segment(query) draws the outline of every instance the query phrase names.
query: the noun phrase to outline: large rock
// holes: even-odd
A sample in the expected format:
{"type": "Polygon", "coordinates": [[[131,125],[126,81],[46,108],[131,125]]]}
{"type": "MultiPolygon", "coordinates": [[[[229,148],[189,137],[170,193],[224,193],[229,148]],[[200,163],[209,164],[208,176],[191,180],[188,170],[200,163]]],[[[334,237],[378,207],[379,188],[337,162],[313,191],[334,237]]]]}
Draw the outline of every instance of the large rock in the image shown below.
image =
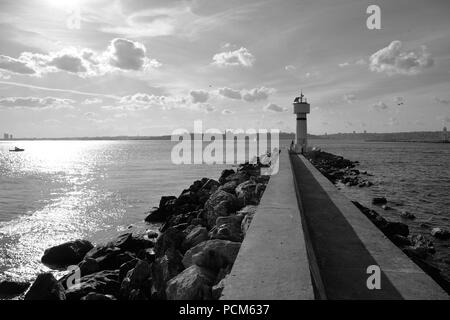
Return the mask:
{"type": "Polygon", "coordinates": [[[241,231],[244,237],[247,232],[248,228],[249,228],[257,209],[257,206],[251,205],[245,207],[238,212],[236,213],[239,215],[243,215],[243,218],[241,224],[241,231]]]}
{"type": "Polygon", "coordinates": [[[145,261],[139,260],[134,268],[128,271],[127,276],[123,280],[121,284],[120,295],[122,299],[129,299],[130,295],[133,290],[138,290],[141,295],[136,294],[137,292],[134,293],[133,298],[139,298],[139,300],[151,297],[151,284],[152,286],[151,277],[151,265],[145,261]]]}
{"type": "Polygon", "coordinates": [[[177,275],[183,271],[184,267],[182,263],[182,254],[177,250],[173,248],[167,250],[163,256],[159,258],[151,265],[152,275],[152,280],[153,290],[155,298],[160,299],[166,299],[165,294],[166,284],[169,280],[177,275]]]}
{"type": "Polygon", "coordinates": [[[205,204],[206,216],[207,224],[209,227],[213,227],[216,221],[218,216],[226,216],[233,212],[237,209],[237,198],[233,195],[229,193],[222,190],[219,190],[214,193],[211,196],[205,204]]]}
{"type": "Polygon", "coordinates": [[[204,241],[208,240],[209,236],[208,237],[208,232],[206,228],[199,226],[195,226],[187,235],[182,244],[182,247],[185,251],[191,248],[204,241]]]}
{"type": "Polygon", "coordinates": [[[107,244],[107,246],[112,247],[117,247],[123,251],[127,251],[131,252],[136,253],[143,249],[150,248],[154,247],[155,244],[153,240],[149,238],[146,233],[134,233],[136,234],[131,233],[126,233],[119,236],[114,240],[107,244]]]}
{"type": "Polygon", "coordinates": [[[232,180],[234,181],[227,182],[218,189],[221,190],[222,190],[231,194],[235,194],[235,190],[238,185],[239,185],[238,181],[232,180]]]}
{"type": "Polygon", "coordinates": [[[406,238],[409,234],[409,229],[407,225],[399,222],[387,222],[387,224],[382,227],[382,231],[387,235],[389,236],[394,235],[400,235],[406,238]]]}
{"type": "MultiPolygon", "coordinates": [[[[203,253],[206,259],[212,256],[216,257],[223,260],[219,267],[225,267],[229,264],[233,264],[236,258],[242,243],[225,240],[220,240],[216,239],[214,240],[209,240],[201,243],[187,251],[184,256],[182,261],[183,265],[187,268],[194,264],[193,256],[199,253],[203,253]]],[[[197,260],[199,262],[203,260],[198,255],[197,260]]]]}
{"type": "Polygon", "coordinates": [[[23,299],[27,300],[65,300],[66,296],[64,290],[62,286],[55,278],[51,273],[43,273],[38,275],[35,281],[30,288],[23,299]]]}
{"type": "Polygon", "coordinates": [[[215,276],[210,270],[196,266],[192,266],[185,270],[167,283],[166,294],[168,300],[207,300],[211,299],[211,289],[215,276]]]}
{"type": "Polygon", "coordinates": [[[66,242],[66,243],[46,249],[42,258],[41,259],[42,263],[51,267],[62,268],[72,265],[75,265],[82,261],[87,252],[88,252],[94,247],[89,241],[83,240],[76,240],[74,241],[66,242]]]}
{"type": "Polygon", "coordinates": [[[224,217],[218,217],[216,221],[216,226],[211,230],[210,235],[210,239],[216,239],[229,240],[235,242],[242,242],[243,236],[241,230],[241,223],[244,217],[240,215],[231,215],[224,217]]]}
{"type": "Polygon", "coordinates": [[[66,290],[66,296],[67,300],[79,300],[90,293],[95,293],[111,295],[117,297],[119,293],[120,286],[119,279],[119,273],[118,269],[113,271],[103,271],[82,277],[79,283],[72,286],[66,290]]]}
{"type": "Polygon", "coordinates": [[[81,276],[83,276],[94,273],[100,271],[100,266],[96,259],[90,258],[85,258],[83,261],[78,264],[79,269],[80,267],[81,276]]]}
{"type": "Polygon", "coordinates": [[[226,183],[226,178],[235,173],[236,172],[232,169],[227,169],[223,170],[219,179],[219,183],[222,185],[226,183]]]}
{"type": "Polygon", "coordinates": [[[450,232],[447,230],[440,228],[433,228],[431,231],[431,235],[438,239],[445,240],[450,238],[450,232]]]}
{"type": "Polygon", "coordinates": [[[168,229],[157,239],[155,247],[155,252],[157,256],[163,256],[168,249],[179,249],[185,237],[185,234],[181,231],[174,227],[172,227],[168,229]]]}
{"type": "Polygon", "coordinates": [[[237,196],[237,198],[241,206],[250,205],[255,205],[259,203],[259,198],[257,192],[256,193],[258,184],[252,180],[248,180],[240,184],[236,187],[235,192],[237,196]]]}
{"type": "Polygon", "coordinates": [[[123,254],[120,250],[119,252],[115,251],[110,254],[97,258],[96,260],[98,263],[100,271],[101,270],[115,270],[119,269],[122,264],[132,260],[136,258],[137,257],[133,254],[129,252],[124,252],[123,254]]]}
{"type": "Polygon", "coordinates": [[[163,196],[160,200],[159,207],[151,209],[147,214],[148,214],[146,218],[145,219],[146,222],[150,223],[161,222],[165,222],[172,214],[175,207],[175,205],[177,198],[174,196],[163,196]]]}
{"type": "Polygon", "coordinates": [[[30,285],[30,283],[26,282],[19,282],[7,280],[0,282],[0,299],[3,298],[18,296],[19,295],[26,291],[30,285]]]}
{"type": "Polygon", "coordinates": [[[239,184],[240,184],[248,180],[249,179],[249,175],[245,172],[240,171],[242,172],[237,172],[228,176],[225,178],[225,182],[235,181],[239,184]]]}

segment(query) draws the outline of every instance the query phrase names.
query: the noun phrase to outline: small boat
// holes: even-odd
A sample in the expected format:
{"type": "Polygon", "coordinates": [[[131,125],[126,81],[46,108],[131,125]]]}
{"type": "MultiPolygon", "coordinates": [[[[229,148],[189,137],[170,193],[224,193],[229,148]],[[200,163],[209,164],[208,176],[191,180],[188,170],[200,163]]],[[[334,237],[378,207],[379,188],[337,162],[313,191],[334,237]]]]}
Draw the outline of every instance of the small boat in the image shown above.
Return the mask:
{"type": "Polygon", "coordinates": [[[16,147],[13,149],[8,150],[11,152],[21,152],[25,151],[25,149],[21,149],[21,148],[16,147]]]}

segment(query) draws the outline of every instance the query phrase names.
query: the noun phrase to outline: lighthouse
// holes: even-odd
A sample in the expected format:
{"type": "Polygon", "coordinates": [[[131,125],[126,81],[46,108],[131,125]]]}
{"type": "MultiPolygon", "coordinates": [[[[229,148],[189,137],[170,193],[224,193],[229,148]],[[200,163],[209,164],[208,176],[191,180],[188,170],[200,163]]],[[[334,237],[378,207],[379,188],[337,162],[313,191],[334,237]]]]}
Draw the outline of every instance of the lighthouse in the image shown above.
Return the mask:
{"type": "Polygon", "coordinates": [[[296,97],[293,103],[294,110],[294,114],[296,114],[296,136],[295,151],[300,152],[298,153],[303,153],[307,151],[307,114],[310,113],[310,106],[302,92],[300,97],[296,97]]]}

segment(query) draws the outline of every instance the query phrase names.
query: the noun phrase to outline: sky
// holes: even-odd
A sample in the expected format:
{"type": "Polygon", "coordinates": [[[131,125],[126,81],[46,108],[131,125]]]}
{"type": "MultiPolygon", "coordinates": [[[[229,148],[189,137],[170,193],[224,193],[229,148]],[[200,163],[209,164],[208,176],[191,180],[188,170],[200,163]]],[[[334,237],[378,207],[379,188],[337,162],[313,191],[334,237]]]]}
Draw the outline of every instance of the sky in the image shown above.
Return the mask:
{"type": "Polygon", "coordinates": [[[181,127],[193,132],[194,120],[202,120],[204,129],[278,129],[289,132],[296,130],[292,102],[302,89],[311,105],[311,112],[308,116],[308,131],[313,134],[361,131],[374,132],[437,131],[450,124],[450,0],[386,0],[376,1],[348,0],[43,0],[1,0],[0,5],[0,133],[7,132],[17,137],[61,137],[139,135],[166,135],[181,127]],[[368,29],[366,22],[370,15],[366,11],[369,5],[378,5],[381,10],[381,29],[368,29]]]}

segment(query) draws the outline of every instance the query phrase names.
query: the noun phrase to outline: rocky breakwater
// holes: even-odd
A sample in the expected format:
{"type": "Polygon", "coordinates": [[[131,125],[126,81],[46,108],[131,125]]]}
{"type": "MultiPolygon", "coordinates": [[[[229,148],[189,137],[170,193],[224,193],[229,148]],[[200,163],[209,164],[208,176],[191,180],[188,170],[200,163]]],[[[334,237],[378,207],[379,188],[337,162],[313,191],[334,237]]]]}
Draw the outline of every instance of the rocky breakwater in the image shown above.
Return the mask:
{"type": "MultiPolygon", "coordinates": [[[[366,207],[356,201],[351,202],[389,239],[416,263],[420,268],[434,279],[446,292],[450,294],[450,283],[446,278],[432,257],[436,251],[432,239],[426,236],[419,234],[411,234],[408,225],[402,222],[390,221],[382,216],[376,211],[366,207]]],[[[319,150],[314,150],[307,153],[306,157],[318,170],[334,184],[342,183],[350,187],[356,186],[363,187],[369,187],[373,185],[366,177],[371,175],[366,172],[359,171],[356,167],[359,163],[356,161],[351,161],[342,157],[319,150]]],[[[373,206],[378,206],[384,210],[394,210],[389,205],[388,200],[384,197],[376,197],[372,199],[373,206]]],[[[431,235],[439,239],[446,239],[450,238],[448,231],[438,228],[431,229],[431,235]]],[[[411,220],[416,219],[413,213],[402,211],[397,213],[402,219],[411,220]]]]}
{"type": "Polygon", "coordinates": [[[162,196],[158,207],[148,212],[145,221],[152,224],[161,223],[159,232],[126,233],[108,243],[96,246],[84,240],[75,240],[46,250],[41,261],[52,268],[64,269],[68,267],[71,271],[58,280],[50,273],[40,274],[25,294],[23,299],[34,300],[145,300],[219,299],[226,277],[230,272],[238,253],[243,239],[269,180],[268,176],[261,175],[262,164],[257,164],[242,164],[236,170],[228,169],[223,171],[218,181],[206,178],[196,181],[178,196],[162,196]]]}

